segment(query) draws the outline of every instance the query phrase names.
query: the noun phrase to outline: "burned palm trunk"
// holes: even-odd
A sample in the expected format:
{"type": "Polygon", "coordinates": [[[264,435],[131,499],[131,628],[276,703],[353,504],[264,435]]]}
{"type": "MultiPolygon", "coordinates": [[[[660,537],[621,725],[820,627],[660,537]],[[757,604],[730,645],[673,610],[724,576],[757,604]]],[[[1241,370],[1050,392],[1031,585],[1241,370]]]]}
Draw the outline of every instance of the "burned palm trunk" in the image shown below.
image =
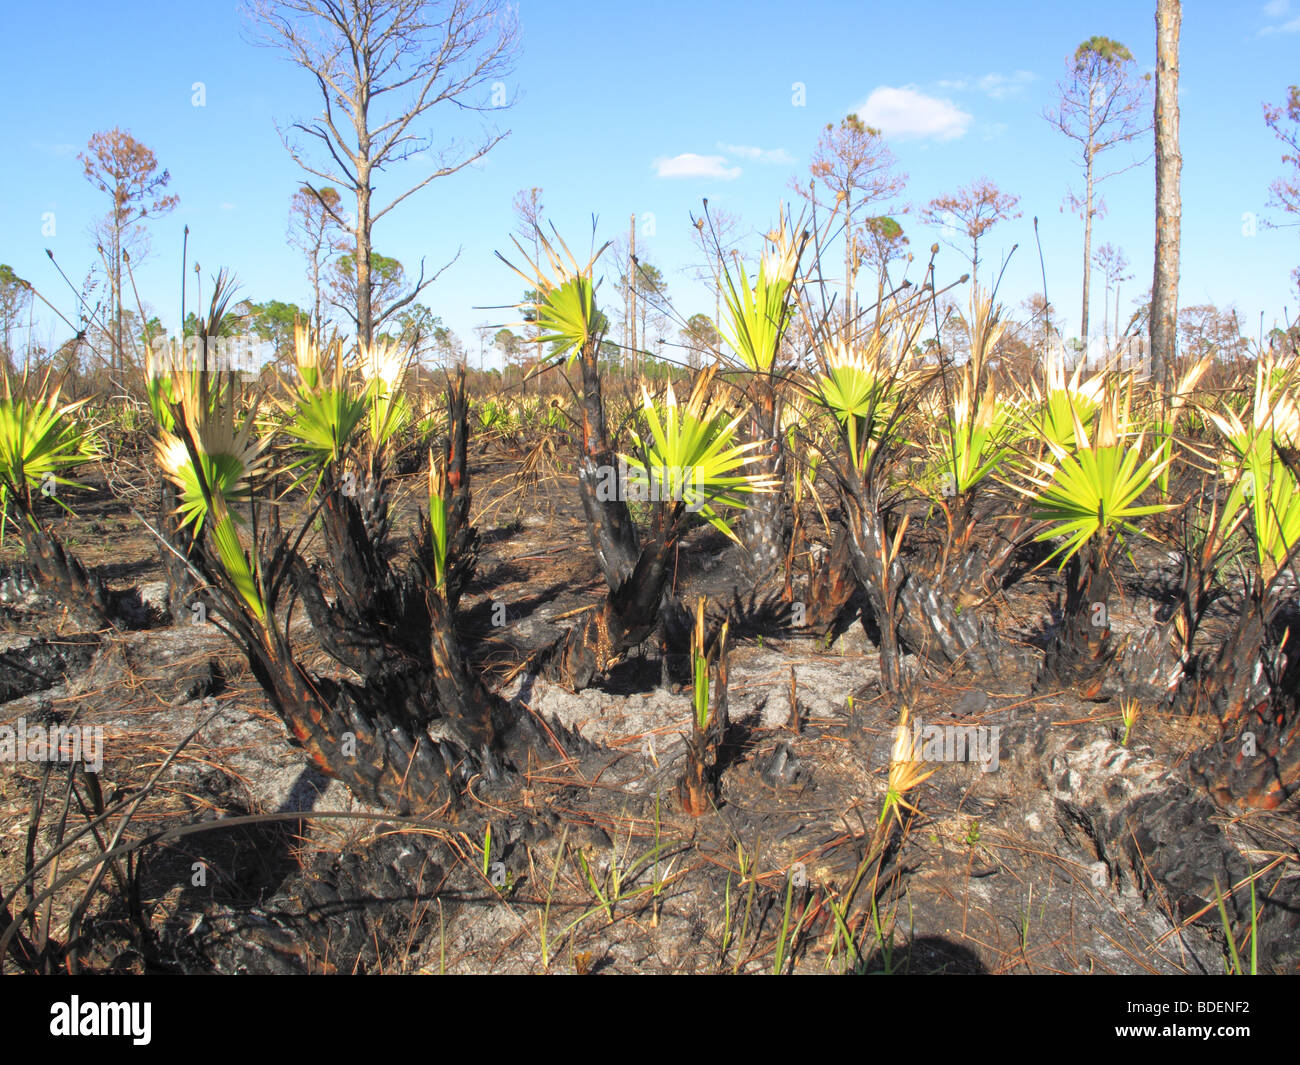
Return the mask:
{"type": "Polygon", "coordinates": [[[1231,724],[1244,720],[1253,713],[1265,712],[1274,701],[1277,683],[1286,672],[1286,656],[1276,642],[1278,624],[1276,619],[1270,619],[1261,583],[1257,580],[1244,599],[1237,623],[1217,652],[1198,664],[1196,682],[1186,694],[1194,711],[1210,711],[1222,723],[1231,724]]]}
{"type": "Polygon", "coordinates": [[[168,609],[174,621],[179,621],[190,613],[195,602],[196,587],[189,566],[193,552],[194,538],[190,530],[182,525],[177,509],[179,502],[175,487],[169,479],[161,478],[159,488],[159,505],[158,526],[162,539],[159,545],[159,555],[167,586],[168,609]]]}
{"type": "Polygon", "coordinates": [[[426,730],[396,723],[390,713],[376,713],[376,706],[388,710],[373,688],[308,676],[283,647],[268,648],[259,644],[250,647],[250,664],[289,733],[292,742],[303,749],[322,773],[341,781],[364,803],[406,815],[458,804],[461,791],[480,766],[461,738],[443,729],[436,739],[426,730]]]}
{"type": "MultiPolygon", "coordinates": [[[[451,431],[445,458],[449,486],[448,541],[443,582],[435,574],[431,526],[425,520],[414,559],[403,574],[390,567],[365,511],[339,484],[332,485],[322,502],[328,556],[324,567],[310,567],[281,534],[273,512],[267,540],[278,545],[261,567],[269,594],[265,620],[251,619],[227,586],[211,590],[212,602],[245,644],[254,673],[274,705],[293,742],[305,749],[319,770],[343,782],[364,802],[406,814],[455,806],[472,777],[489,785],[510,782],[512,769],[544,742],[562,745],[574,741],[561,729],[543,730],[533,719],[489,692],[460,649],[454,623],[454,598],[473,575],[476,534],[468,522],[470,499],[466,461],[467,413],[462,382],[451,394],[451,431]],[[275,592],[284,583],[301,596],[319,643],[332,658],[360,674],[360,683],[312,676],[295,660],[276,619],[275,592]],[[321,581],[328,580],[335,593],[331,603],[321,581]]],[[[199,559],[200,571],[212,586],[212,560],[199,559]]],[[[382,485],[382,463],[371,468],[382,485]]]]}
{"type": "Polygon", "coordinates": [[[469,519],[471,498],[469,484],[468,455],[468,406],[465,369],[462,365],[447,391],[449,430],[444,455],[444,467],[451,496],[448,509],[447,548],[447,569],[444,592],[448,613],[454,618],[461,597],[473,578],[478,559],[479,537],[469,519]]]}
{"type": "Polygon", "coordinates": [[[360,684],[311,677],[292,660],[278,636],[251,642],[250,662],[296,744],[302,747],[321,771],[344,782],[361,801],[408,815],[460,804],[460,795],[475,776],[490,785],[502,782],[545,742],[574,745],[573,738],[561,729],[551,729],[549,736],[528,716],[489,692],[462,654],[445,600],[429,585],[425,585],[428,652],[423,668],[413,660],[369,676],[360,684]]]}
{"type": "Polygon", "coordinates": [[[841,492],[848,527],[848,545],[854,571],[869,601],[880,628],[882,672],[887,684],[897,684],[901,677],[898,658],[900,651],[917,654],[931,661],[962,666],[977,672],[997,670],[1003,656],[1000,640],[990,625],[974,610],[963,610],[942,587],[909,570],[889,543],[879,505],[871,489],[841,492]]]}
{"type": "Polygon", "coordinates": [[[1036,686],[1076,687],[1086,699],[1094,697],[1100,692],[1114,655],[1109,616],[1109,598],[1114,586],[1106,546],[1091,542],[1085,554],[1074,555],[1066,565],[1066,600],[1062,620],[1048,645],[1039,673],[1036,686]]]}
{"type": "Polygon", "coordinates": [[[631,573],[616,587],[612,588],[605,600],[580,622],[534,660],[534,668],[547,678],[576,690],[586,687],[601,673],[608,670],[627,650],[640,644],[652,633],[658,621],[668,576],[668,561],[677,537],[661,533],[650,541],[641,552],[631,573]]]}
{"type": "Polygon", "coordinates": [[[625,499],[625,492],[616,458],[610,445],[604,411],[602,388],[594,345],[591,350],[584,348],[580,356],[583,385],[582,410],[583,423],[578,468],[579,491],[589,535],[598,564],[611,589],[618,589],[635,569],[640,551],[638,534],[625,499]]]}
{"type": "Polygon", "coordinates": [[[1007,522],[992,523],[988,514],[975,515],[967,504],[953,508],[954,528],[932,577],[948,596],[963,607],[983,601],[1003,587],[1018,551],[1026,544],[1035,527],[1023,514],[1007,522]]]}
{"type": "Polygon", "coordinates": [[[38,582],[43,589],[61,600],[74,623],[86,629],[96,630],[115,626],[109,592],[100,578],[90,573],[78,559],[66,549],[57,535],[45,529],[22,500],[14,498],[18,516],[17,524],[38,582]]]}
{"type": "Polygon", "coordinates": [[[478,675],[470,671],[457,640],[448,606],[437,591],[426,586],[425,596],[429,619],[429,641],[433,683],[436,693],[440,718],[452,724],[459,736],[464,738],[472,750],[483,752],[485,756],[496,746],[491,709],[491,698],[478,675]]]}
{"type": "Polygon", "coordinates": [[[837,526],[831,546],[824,553],[809,577],[809,605],[807,619],[812,630],[822,635],[828,634],[859,588],[853,564],[849,535],[843,525],[837,526]]]}
{"type": "Polygon", "coordinates": [[[395,578],[388,565],[384,550],[387,530],[384,474],[379,459],[372,459],[369,469],[362,478],[351,472],[337,479],[327,474],[321,486],[322,504],[320,511],[326,551],[340,610],[357,622],[387,616],[394,606],[395,578]]]}
{"type": "Polygon", "coordinates": [[[1119,688],[1126,697],[1153,702],[1164,702],[1174,699],[1186,676],[1188,663],[1185,655],[1176,650],[1176,644],[1184,642],[1174,636],[1179,627],[1176,620],[1158,621],[1153,614],[1153,624],[1133,634],[1123,642],[1113,658],[1112,673],[1117,677],[1119,688]]]}
{"type": "Polygon", "coordinates": [[[1213,543],[1202,544],[1199,551],[1185,542],[1179,557],[1181,569],[1174,602],[1160,611],[1152,604],[1152,624],[1129,637],[1117,653],[1114,663],[1123,695],[1145,701],[1172,704],[1185,700],[1196,691],[1194,642],[1206,611],[1224,592],[1216,585],[1213,543]]]}
{"type": "Polygon", "coordinates": [[[649,543],[642,547],[625,498],[625,489],[608,437],[595,345],[590,343],[579,355],[583,380],[581,452],[578,463],[579,492],[596,560],[610,589],[605,601],[552,645],[533,658],[532,666],[548,679],[576,689],[586,687],[626,651],[646,640],[657,624],[668,576],[668,559],[680,533],[686,504],[675,501],[667,518],[660,507],[649,543]]]}
{"type": "Polygon", "coordinates": [[[301,597],[314,632],[324,651],[332,658],[366,678],[367,684],[386,693],[387,715],[393,719],[422,724],[430,718],[433,709],[427,697],[427,646],[424,642],[429,626],[424,606],[410,591],[396,598],[400,607],[390,619],[372,615],[359,617],[349,613],[337,603],[329,604],[321,587],[322,568],[311,566],[296,553],[286,563],[295,592],[301,597]]]}
{"type": "Polygon", "coordinates": [[[767,380],[756,379],[752,387],[760,393],[753,399],[749,428],[750,441],[760,444],[755,472],[779,486],[771,493],[755,493],[749,502],[745,517],[741,524],[741,536],[745,549],[745,563],[750,577],[757,585],[770,580],[785,561],[791,531],[791,523],[788,504],[785,498],[786,460],[780,433],[779,400],[767,380]]]}
{"type": "Polygon", "coordinates": [[[1191,766],[1192,778],[1206,788],[1220,805],[1231,808],[1276,809],[1292,798],[1300,788],[1300,717],[1292,705],[1289,711],[1281,712],[1272,706],[1253,711],[1234,723],[1225,723],[1218,741],[1193,756],[1191,766]]]}
{"type": "Polygon", "coordinates": [[[1262,582],[1257,579],[1244,601],[1238,621],[1226,642],[1206,661],[1198,662],[1194,681],[1186,686],[1185,699],[1192,709],[1212,712],[1220,724],[1218,741],[1192,758],[1193,775],[1224,805],[1272,809],[1280,805],[1300,788],[1300,628],[1300,613],[1292,603],[1270,612],[1262,582]]]}

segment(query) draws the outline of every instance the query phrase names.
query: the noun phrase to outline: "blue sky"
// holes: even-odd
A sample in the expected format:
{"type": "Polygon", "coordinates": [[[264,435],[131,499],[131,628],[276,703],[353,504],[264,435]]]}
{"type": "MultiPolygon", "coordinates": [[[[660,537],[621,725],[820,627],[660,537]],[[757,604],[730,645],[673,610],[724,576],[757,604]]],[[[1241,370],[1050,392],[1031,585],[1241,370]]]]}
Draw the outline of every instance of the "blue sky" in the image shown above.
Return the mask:
{"type": "MultiPolygon", "coordinates": [[[[463,251],[423,299],[476,350],[475,324],[510,320],[509,312],[475,309],[516,300],[521,285],[492,253],[511,250],[512,198],[521,187],[542,186],[547,213],[576,251],[587,246],[593,213],[601,240],[626,231],[630,214],[643,220],[637,250],[667,274],[670,296],[683,317],[713,308],[713,298],[682,269],[696,260],[688,217],[705,195],[759,233],[770,227],[796,173],[803,176],[822,127],[854,109],[882,128],[909,181],[901,203],[918,206],[984,175],[1021,198],[1022,217],[994,228],[981,253],[990,267],[1019,242],[999,295],[1010,305],[1042,287],[1031,219],[1038,215],[1050,295],[1071,328],[1078,328],[1083,224],[1061,208],[1067,187],[1081,185],[1070,143],[1041,117],[1076,45],[1096,33],[1124,42],[1147,71],[1154,63],[1154,2],[1008,3],[679,2],[631,5],[520,0],[522,54],[507,84],[514,106],[480,116],[436,108],[424,125],[442,143],[474,138],[491,126],[510,133],[480,164],[428,185],[375,227],[374,246],[416,273],[422,256],[431,270],[463,251]]],[[[0,44],[12,96],[3,116],[8,154],[0,175],[0,257],[69,314],[73,299],[43,254],[48,246],[75,280],[96,261],[88,227],[108,206],[85,179],[76,156],[95,131],[121,126],[155,151],[181,206],[151,226],[152,255],[136,275],[144,301],[173,328],[178,318],[181,229],[186,224],[205,279],[221,265],[237,274],[247,298],[309,302],[302,258],[285,240],[289,200],[303,176],[281,144],[275,126],[320,110],[314,82],[275,51],[251,45],[236,4],[214,0],[127,0],[114,4],[53,0],[43,5],[3,4],[0,44]],[[205,106],[192,106],[194,82],[204,83],[205,106]]],[[[1291,272],[1300,260],[1300,228],[1268,229],[1268,184],[1282,174],[1281,146],[1263,124],[1262,102],[1279,103],[1300,74],[1300,0],[1241,5],[1195,0],[1184,5],[1182,48],[1183,245],[1181,303],[1235,304],[1251,334],[1298,312],[1291,272]]],[[[1123,314],[1149,285],[1153,237],[1153,176],[1149,162],[1101,186],[1108,213],[1096,224],[1094,245],[1109,241],[1126,251],[1134,277],[1122,294],[1123,314]]],[[[422,176],[410,165],[377,180],[381,200],[422,176]]],[[[913,216],[899,217],[918,251],[938,237],[913,216]]],[[[940,279],[956,280],[967,265],[947,248],[939,258],[940,279]]],[[[1092,314],[1101,323],[1103,286],[1094,273],[1092,314]]]]}

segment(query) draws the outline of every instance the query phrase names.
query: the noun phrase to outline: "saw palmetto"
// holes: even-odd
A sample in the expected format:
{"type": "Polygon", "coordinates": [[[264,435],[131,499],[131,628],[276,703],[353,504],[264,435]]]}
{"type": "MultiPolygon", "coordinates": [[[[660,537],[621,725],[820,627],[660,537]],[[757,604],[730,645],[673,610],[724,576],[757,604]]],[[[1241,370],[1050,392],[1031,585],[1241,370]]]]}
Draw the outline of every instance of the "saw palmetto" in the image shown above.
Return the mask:
{"type": "Polygon", "coordinates": [[[1042,387],[1033,380],[1026,394],[1027,402],[1024,406],[1027,432],[1040,438],[1045,444],[1068,448],[1075,442],[1075,425],[1088,423],[1099,408],[1106,385],[1106,376],[1103,371],[1084,377],[1085,362],[1081,359],[1072,372],[1067,375],[1064,349],[1051,349],[1045,359],[1045,380],[1042,387]]]}
{"type": "Polygon", "coordinates": [[[1090,431],[1085,417],[1092,398],[1077,390],[1064,393],[1071,422],[1067,443],[1060,442],[1054,430],[1040,437],[1048,452],[1043,459],[1033,459],[1027,485],[1012,485],[1032,500],[1034,518],[1052,523],[1037,539],[1041,540],[1063,537],[1064,541],[1051,555],[1063,564],[1090,542],[1109,543],[1112,537],[1122,540],[1125,534],[1145,535],[1136,522],[1140,518],[1170,509],[1166,504],[1141,504],[1140,499],[1172,459],[1160,449],[1144,456],[1145,433],[1134,431],[1130,420],[1131,380],[1109,385],[1100,396],[1090,431]]]}
{"type": "Polygon", "coordinates": [[[370,444],[374,448],[384,447],[396,436],[405,430],[412,420],[412,408],[402,389],[411,359],[411,351],[385,339],[377,339],[368,347],[360,347],[357,356],[357,368],[364,390],[363,398],[368,415],[367,423],[370,444]]]}
{"type": "Polygon", "coordinates": [[[1230,486],[1222,521],[1230,524],[1244,509],[1252,518],[1250,525],[1258,564],[1266,582],[1274,577],[1300,538],[1300,484],[1284,459],[1284,454],[1300,445],[1300,409],[1294,387],[1287,387],[1287,377],[1272,360],[1263,359],[1257,366],[1249,426],[1231,409],[1207,412],[1231,449],[1220,464],[1230,486]]]}
{"type": "Polygon", "coordinates": [[[918,752],[914,736],[909,726],[909,709],[905,704],[901,710],[893,744],[887,779],[886,794],[877,822],[883,825],[892,813],[899,827],[903,827],[902,810],[918,813],[917,807],[905,797],[935,773],[935,768],[925,769],[925,763],[917,759],[918,752]]]}
{"type": "Polygon", "coordinates": [[[58,501],[53,486],[75,484],[65,474],[71,468],[94,459],[99,453],[95,429],[77,417],[86,400],[60,403],[59,388],[49,388],[49,374],[37,386],[29,390],[24,381],[15,392],[8,374],[3,374],[3,395],[0,399],[0,508],[16,495],[25,505],[30,505],[32,490],[41,490],[58,501]]]}
{"type": "Polygon", "coordinates": [[[809,385],[809,394],[813,401],[831,413],[839,423],[853,467],[859,471],[864,470],[874,450],[897,429],[900,401],[912,376],[904,366],[897,336],[876,332],[850,344],[841,339],[826,342],[822,354],[822,373],[809,385]]]}
{"type": "Polygon", "coordinates": [[[534,343],[553,345],[553,353],[560,359],[568,358],[570,362],[606,332],[609,321],[597,306],[593,273],[595,263],[608,246],[608,242],[595,251],[585,265],[580,265],[558,233],[554,232],[554,244],[539,227],[536,231],[538,246],[542,253],[535,262],[528,257],[516,238],[514,242],[528,267],[527,271],[519,269],[498,253],[498,257],[525,281],[534,297],[516,306],[527,316],[522,324],[534,325],[541,331],[534,343]]]}
{"type": "Polygon", "coordinates": [[[252,499],[255,484],[266,463],[266,439],[256,434],[257,404],[240,415],[238,391],[233,381],[207,380],[209,374],[177,374],[172,385],[180,400],[172,407],[173,432],[159,427],[156,451],[159,468],[180,492],[178,511],[183,527],[190,527],[197,538],[206,527],[214,549],[233,586],[259,621],[266,621],[266,606],[254,568],[241,543],[237,526],[243,523],[231,505],[252,499]]]}
{"type": "Polygon", "coordinates": [[[640,454],[622,455],[631,478],[630,489],[640,488],[651,498],[684,502],[687,509],[698,513],[731,539],[737,539],[727,522],[717,512],[719,506],[744,507],[746,495],[775,490],[776,482],[764,476],[745,472],[745,467],[757,461],[758,443],[736,444],[736,431],[744,413],[733,415],[713,392],[713,368],[700,374],[686,403],[679,403],[670,384],[662,399],[656,399],[642,384],[641,424],[631,432],[640,454]]]}
{"type": "Polygon", "coordinates": [[[366,391],[352,386],[345,368],[338,342],[321,345],[308,329],[300,326],[295,329],[295,361],[298,377],[289,400],[283,404],[287,418],[284,428],[286,434],[303,453],[290,467],[306,467],[304,478],[313,475],[318,479],[328,466],[339,467],[353,445],[370,406],[366,391]]]}
{"type": "Polygon", "coordinates": [[[1012,400],[998,397],[990,383],[982,395],[975,395],[971,380],[964,375],[940,424],[940,437],[936,445],[944,495],[960,495],[969,493],[988,477],[996,472],[1007,456],[1020,419],[1020,410],[1012,400]]]}
{"type": "Polygon", "coordinates": [[[756,277],[752,285],[746,277],[737,253],[735,274],[723,263],[724,298],[727,309],[719,332],[739,362],[754,373],[770,373],[777,359],[783,337],[792,312],[794,279],[806,237],[797,237],[788,229],[782,214],[776,230],[766,236],[771,246],[761,257],[756,277]]]}

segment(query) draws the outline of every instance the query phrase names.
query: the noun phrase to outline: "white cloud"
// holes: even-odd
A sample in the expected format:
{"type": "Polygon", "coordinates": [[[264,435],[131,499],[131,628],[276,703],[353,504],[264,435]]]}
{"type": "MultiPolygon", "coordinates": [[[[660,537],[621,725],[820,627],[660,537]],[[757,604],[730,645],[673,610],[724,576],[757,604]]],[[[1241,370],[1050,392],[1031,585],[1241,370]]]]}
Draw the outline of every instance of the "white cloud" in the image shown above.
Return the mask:
{"type": "Polygon", "coordinates": [[[736,156],[759,163],[777,165],[792,165],[797,161],[785,149],[781,148],[766,150],[753,146],[743,145],[734,145],[718,142],[716,147],[730,156],[736,156]]]}
{"type": "Polygon", "coordinates": [[[656,175],[661,178],[709,178],[719,180],[732,180],[740,176],[742,172],[741,167],[727,167],[725,157],[718,155],[700,155],[693,153],[683,153],[670,158],[656,158],[653,164],[656,170],[656,175]]]}
{"type": "Polygon", "coordinates": [[[995,73],[988,74],[979,79],[977,85],[980,90],[993,99],[999,100],[1019,95],[1027,84],[1035,80],[1035,76],[1032,72],[1021,70],[1011,75],[1006,75],[995,73]]]}
{"type": "Polygon", "coordinates": [[[1000,100],[1019,95],[1024,87],[1035,80],[1036,76],[1031,71],[1019,70],[1010,75],[993,72],[978,78],[961,77],[943,80],[936,83],[938,88],[955,92],[963,92],[973,89],[978,90],[993,99],[1000,100]]]}
{"type": "Polygon", "coordinates": [[[1261,35],[1288,34],[1300,32],[1300,17],[1298,17],[1277,25],[1264,27],[1260,32],[1261,35]]]}
{"type": "Polygon", "coordinates": [[[865,101],[854,110],[865,123],[880,129],[886,135],[901,138],[928,138],[947,140],[962,137],[970,126],[973,117],[948,100],[926,95],[913,86],[896,87],[882,86],[872,91],[865,101]]]}
{"type": "Polygon", "coordinates": [[[219,206],[220,210],[225,211],[230,211],[236,209],[236,204],[229,202],[222,202],[219,206]]]}
{"type": "Polygon", "coordinates": [[[69,157],[75,155],[81,150],[77,145],[70,143],[60,143],[32,142],[32,147],[38,151],[57,157],[69,157]]]}
{"type": "MultiPolygon", "coordinates": [[[[1259,32],[1259,36],[1265,36],[1279,34],[1288,34],[1300,32],[1300,17],[1295,17],[1283,22],[1262,27],[1259,32]]],[[[1262,11],[1267,19],[1280,19],[1290,14],[1291,10],[1290,0],[1271,0],[1263,6],[1262,11]]]]}

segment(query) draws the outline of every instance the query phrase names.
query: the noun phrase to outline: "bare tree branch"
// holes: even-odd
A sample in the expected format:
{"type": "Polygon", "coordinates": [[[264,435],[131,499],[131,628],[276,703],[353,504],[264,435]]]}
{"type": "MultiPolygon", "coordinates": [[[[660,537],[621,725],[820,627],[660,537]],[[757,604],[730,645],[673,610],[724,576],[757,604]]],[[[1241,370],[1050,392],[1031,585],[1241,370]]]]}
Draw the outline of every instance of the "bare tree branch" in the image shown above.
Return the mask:
{"type": "Polygon", "coordinates": [[[434,135],[416,136],[418,122],[440,104],[454,104],[458,111],[482,111],[508,106],[501,80],[511,72],[518,47],[518,26],[511,7],[500,0],[253,0],[244,8],[257,43],[277,47],[312,74],[324,105],[319,117],[292,122],[290,128],[322,143],[339,172],[334,173],[311,163],[301,150],[281,135],[290,156],[305,171],[346,188],[356,197],[357,210],[350,227],[356,238],[356,321],[360,343],[369,344],[376,324],[412,301],[427,284],[422,275],[415,291],[387,311],[371,306],[372,226],[396,206],[435,180],[455,173],[484,156],[509,133],[491,132],[476,147],[442,153],[429,174],[374,211],[374,173],[432,150],[434,135]],[[490,100],[476,95],[487,86],[493,90],[490,100]]]}

